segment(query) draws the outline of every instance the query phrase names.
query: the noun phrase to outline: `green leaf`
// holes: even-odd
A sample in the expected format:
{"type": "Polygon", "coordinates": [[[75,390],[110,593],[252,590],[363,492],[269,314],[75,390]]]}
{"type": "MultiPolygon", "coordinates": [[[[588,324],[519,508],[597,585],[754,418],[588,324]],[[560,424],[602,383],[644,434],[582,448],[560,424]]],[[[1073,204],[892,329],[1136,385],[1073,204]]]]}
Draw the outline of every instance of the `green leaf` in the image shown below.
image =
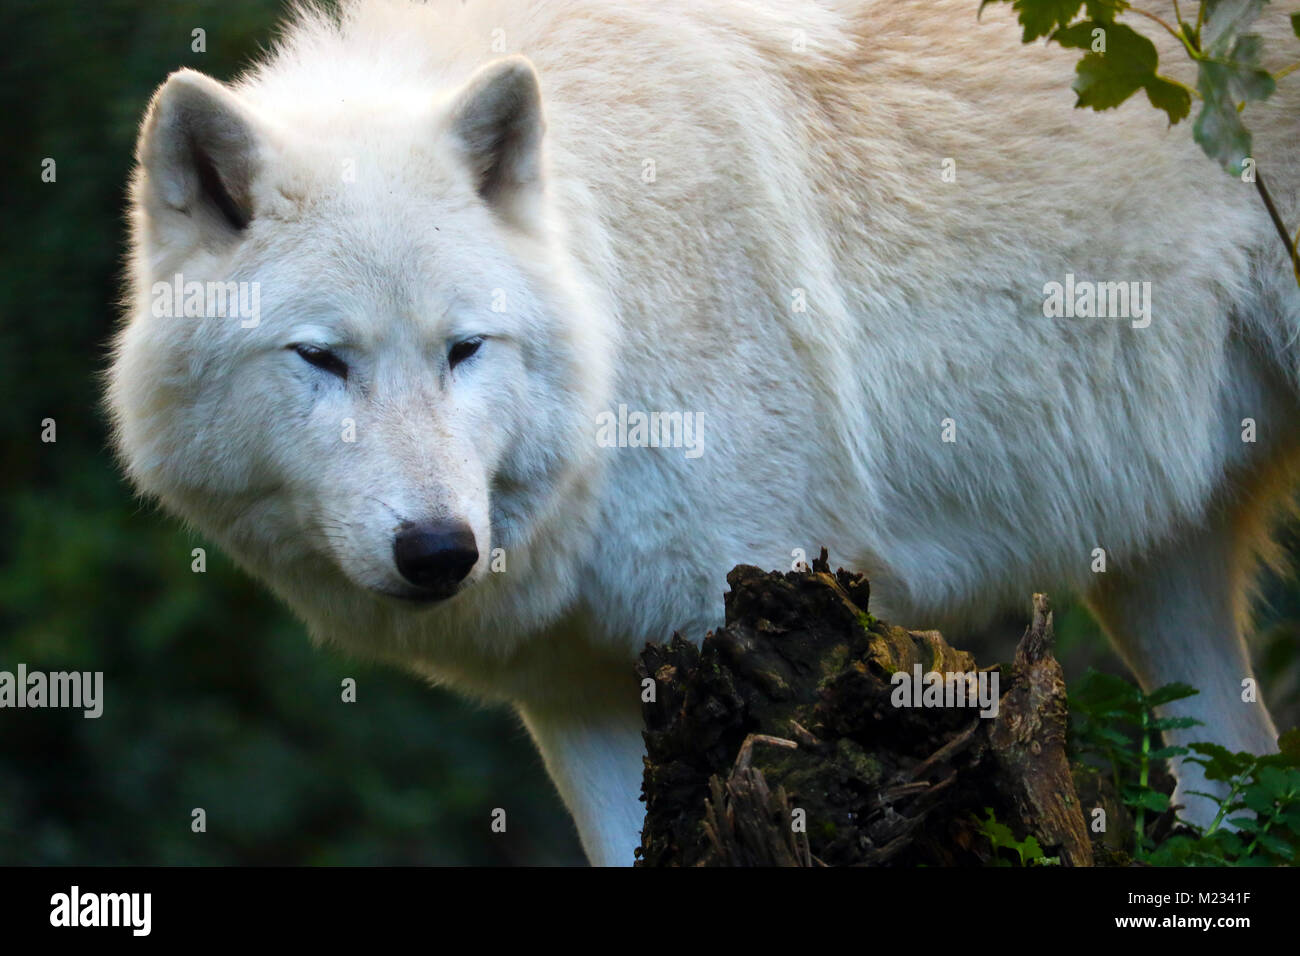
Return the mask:
{"type": "Polygon", "coordinates": [[[1033,835],[1027,835],[1024,841],[1015,847],[1018,853],[1019,853],[1022,865],[1028,866],[1036,861],[1040,861],[1044,859],[1044,854],[1039,843],[1033,835]]]}
{"type": "Polygon", "coordinates": [[[986,818],[982,821],[975,817],[981,832],[989,839],[994,851],[994,865],[1006,865],[998,858],[998,850],[1009,849],[1016,853],[1021,866],[1047,863],[1041,846],[1033,835],[1027,835],[1024,841],[1017,841],[1009,827],[998,821],[991,807],[985,807],[986,818]]]}
{"type": "Polygon", "coordinates": [[[1261,817],[1271,816],[1274,810],[1274,799],[1266,793],[1252,787],[1243,795],[1242,802],[1251,810],[1261,817]]]}
{"type": "Polygon", "coordinates": [[[1239,38],[1230,55],[1233,66],[1232,87],[1239,98],[1247,102],[1264,100],[1274,92],[1277,83],[1270,73],[1261,66],[1263,41],[1259,35],[1249,34],[1239,38]]]}
{"type": "Polygon", "coordinates": [[[1226,56],[1239,35],[1257,19],[1267,0],[1204,0],[1205,17],[1202,33],[1203,50],[1212,56],[1219,57],[1226,56]]]}
{"type": "Polygon", "coordinates": [[[1057,31],[1051,38],[1065,47],[1092,50],[1095,30],[1101,30],[1105,37],[1106,49],[1104,53],[1088,52],[1076,66],[1077,77],[1072,87],[1078,96],[1076,106],[1101,110],[1116,107],[1144,86],[1146,79],[1153,75],[1157,60],[1157,53],[1153,43],[1125,25],[1104,26],[1092,21],[1085,21],[1057,31]]]}
{"type": "Polygon", "coordinates": [[[1123,799],[1126,804],[1136,808],[1142,808],[1161,814],[1169,808],[1169,797],[1157,791],[1133,786],[1123,788],[1123,799]]]}
{"type": "MultiPolygon", "coordinates": [[[[1278,744],[1281,754],[1289,758],[1292,765],[1300,765],[1300,728],[1291,728],[1279,737],[1278,744]]],[[[1293,23],[1300,17],[1300,13],[1293,15],[1293,23]]],[[[1300,35],[1300,26],[1297,26],[1297,31],[1300,35]]]]}
{"type": "Polygon", "coordinates": [[[1208,156],[1222,164],[1232,173],[1240,174],[1244,160],[1251,155],[1251,135],[1242,122],[1238,104],[1264,100],[1274,92],[1276,84],[1272,76],[1260,66],[1262,40],[1257,35],[1242,33],[1257,17],[1266,0],[1205,0],[1206,19],[1203,34],[1203,48],[1206,55],[1199,63],[1197,86],[1204,104],[1194,126],[1194,137],[1208,156]]]}
{"type": "Polygon", "coordinates": [[[1129,747],[1132,743],[1129,737],[1118,731],[1102,726],[1094,728],[1095,735],[1098,739],[1103,740],[1117,747],[1124,748],[1129,747]]]}
{"type": "Polygon", "coordinates": [[[1300,12],[1292,14],[1290,18],[1293,30],[1297,37],[1300,37],[1300,12]]]}
{"type": "Polygon", "coordinates": [[[1207,780],[1228,780],[1247,769],[1256,758],[1248,754],[1236,754],[1219,745],[1206,742],[1190,743],[1190,750],[1202,755],[1206,759],[1187,758],[1205,767],[1207,780]]]}
{"type": "Polygon", "coordinates": [[[1195,849],[1197,841],[1185,834],[1177,834],[1167,839],[1148,855],[1147,862],[1154,866],[1184,866],[1195,849]]]}
{"type": "MultiPolygon", "coordinates": [[[[1117,107],[1139,90],[1145,90],[1152,105],[1165,111],[1172,124],[1186,117],[1190,111],[1191,93],[1184,85],[1157,74],[1158,56],[1155,44],[1127,25],[1088,20],[1058,30],[1050,37],[1065,47],[1090,51],[1076,65],[1076,78],[1073,87],[1077,95],[1076,106],[1102,110],[1117,107]],[[1105,52],[1092,52],[1096,31],[1101,31],[1105,44],[1105,52]]],[[[1197,692],[1187,685],[1179,684],[1155,691],[1153,698],[1167,691],[1171,695],[1157,703],[1180,699],[1197,692]]]]}
{"type": "Polygon", "coordinates": [[[1295,847],[1273,833],[1260,833],[1257,838],[1260,844],[1276,855],[1288,861],[1294,860],[1296,853],[1295,847]]]}
{"type": "Polygon", "coordinates": [[[1291,782],[1287,773],[1277,767],[1265,766],[1260,768],[1256,776],[1256,783],[1258,788],[1274,800],[1280,800],[1287,796],[1291,788],[1291,782]]]}
{"type": "Polygon", "coordinates": [[[1251,155],[1251,137],[1241,120],[1234,101],[1229,94],[1224,69],[1218,65],[1202,62],[1198,84],[1204,104],[1193,128],[1194,138],[1208,156],[1239,175],[1245,158],[1251,155]]]}
{"type": "Polygon", "coordinates": [[[1085,0],[1085,8],[1088,18],[1108,25],[1113,22],[1114,16],[1128,5],[1124,0],[1085,0]]]}
{"type": "Polygon", "coordinates": [[[1123,715],[1137,717],[1141,711],[1141,692],[1137,687],[1117,676],[1090,669],[1073,685],[1068,701],[1071,711],[1090,715],[1099,720],[1108,721],[1123,715]]]}
{"type": "Polygon", "coordinates": [[[1240,856],[1243,852],[1245,847],[1240,836],[1234,831],[1223,829],[1216,832],[1209,840],[1209,846],[1216,847],[1218,855],[1222,858],[1234,858],[1240,856]]]}
{"type": "Polygon", "coordinates": [[[1197,726],[1201,726],[1202,722],[1194,718],[1186,717],[1172,717],[1170,718],[1159,718],[1151,721],[1149,725],[1151,729],[1161,731],[1173,729],[1182,729],[1197,726]]]}
{"type": "Polygon", "coordinates": [[[1014,834],[1006,825],[998,821],[991,807],[985,807],[986,819],[979,822],[983,833],[996,846],[1012,846],[1015,842],[1014,834]]]}
{"type": "Polygon", "coordinates": [[[1022,39],[1024,43],[1028,43],[1040,37],[1047,36],[1059,27],[1066,27],[1083,5],[1083,0],[1015,0],[1012,7],[1017,11],[1019,21],[1024,29],[1022,39]]]}
{"type": "Polygon", "coordinates": [[[1156,108],[1165,111],[1171,124],[1176,124],[1186,118],[1190,112],[1192,96],[1190,89],[1183,84],[1154,74],[1145,84],[1145,89],[1149,102],[1156,108]]]}
{"type": "Polygon", "coordinates": [[[1191,697],[1200,693],[1198,689],[1185,683],[1173,683],[1162,686],[1144,697],[1147,706],[1155,707],[1178,700],[1191,697]]]}

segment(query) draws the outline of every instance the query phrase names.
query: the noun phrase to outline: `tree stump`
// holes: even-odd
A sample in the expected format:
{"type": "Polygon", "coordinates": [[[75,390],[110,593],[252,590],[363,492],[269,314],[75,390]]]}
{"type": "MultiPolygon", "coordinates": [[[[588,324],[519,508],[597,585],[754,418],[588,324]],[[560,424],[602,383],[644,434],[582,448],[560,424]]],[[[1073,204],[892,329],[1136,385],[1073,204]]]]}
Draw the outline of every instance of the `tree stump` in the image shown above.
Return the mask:
{"type": "Polygon", "coordinates": [[[863,576],[840,570],[831,574],[825,549],[810,570],[782,574],[739,565],[727,576],[726,627],[708,635],[699,649],[676,634],[669,645],[649,644],[640,657],[639,673],[654,680],[654,700],[644,704],[646,754],[643,784],[646,818],[637,865],[932,865],[985,865],[1002,860],[983,829],[987,809],[1019,839],[1036,837],[1045,856],[1070,866],[1092,865],[1092,850],[1065,754],[1066,703],[1061,669],[1051,654],[1052,620],[1046,597],[1034,595],[1032,620],[1010,666],[979,669],[969,654],[953,648],[935,631],[908,631],[868,615],[869,585],[863,576]],[[982,717],[969,706],[909,706],[902,677],[929,674],[982,674],[988,690],[998,683],[997,716],[982,717]]]}

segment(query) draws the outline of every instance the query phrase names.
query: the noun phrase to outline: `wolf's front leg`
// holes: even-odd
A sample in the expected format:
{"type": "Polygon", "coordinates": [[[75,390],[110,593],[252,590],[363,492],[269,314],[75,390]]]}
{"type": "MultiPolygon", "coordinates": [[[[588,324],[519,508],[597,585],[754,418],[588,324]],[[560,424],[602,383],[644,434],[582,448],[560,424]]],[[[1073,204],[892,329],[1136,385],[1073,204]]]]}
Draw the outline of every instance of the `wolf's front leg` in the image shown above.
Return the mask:
{"type": "Polygon", "coordinates": [[[592,864],[598,866],[631,866],[634,861],[634,851],[639,844],[645,806],[639,801],[643,767],[642,716],[638,698],[632,693],[625,704],[597,706],[576,698],[571,708],[518,706],[520,715],[543,756],[546,768],[574,819],[584,849],[592,864]]]}

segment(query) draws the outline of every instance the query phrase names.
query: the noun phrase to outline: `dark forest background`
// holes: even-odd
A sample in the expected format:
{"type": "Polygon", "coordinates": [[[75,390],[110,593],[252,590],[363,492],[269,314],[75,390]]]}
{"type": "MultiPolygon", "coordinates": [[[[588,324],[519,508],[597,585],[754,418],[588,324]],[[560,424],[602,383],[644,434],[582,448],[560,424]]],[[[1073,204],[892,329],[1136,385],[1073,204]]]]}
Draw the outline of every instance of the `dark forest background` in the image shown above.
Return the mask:
{"type": "MultiPolygon", "coordinates": [[[[104,671],[105,716],[91,721],[72,711],[0,710],[0,864],[565,864],[582,862],[575,834],[522,728],[509,712],[479,708],[403,675],[311,649],[303,627],[214,548],[131,496],[109,455],[97,384],[111,330],[123,247],[124,192],[138,121],[151,93],[170,71],[185,65],[228,79],[268,40],[282,6],[270,0],[8,2],[0,8],[0,112],[6,124],[1,163],[5,213],[0,266],[0,463],[0,669],[104,671]],[[490,833],[490,813],[497,806],[508,810],[508,833],[490,833]],[[192,574],[190,550],[208,547],[208,571],[192,574]],[[357,678],[358,702],[341,703],[340,681],[357,678]],[[207,810],[207,833],[190,832],[194,807],[207,810]],[[57,443],[39,441],[44,418],[57,420],[57,443]],[[41,162],[57,160],[57,182],[41,182],[41,162]],[[206,30],[207,52],[190,52],[194,28],[206,30]]],[[[1266,692],[1283,726],[1295,724],[1300,694],[1300,589],[1292,578],[1267,581],[1256,648],[1266,692]]],[[[1065,606],[1057,617],[1063,655],[1072,674],[1091,663],[1122,673],[1081,611],[1065,606]]],[[[1024,621],[1010,620],[1005,629],[1013,641],[1024,621]]],[[[1007,657],[1012,643],[979,654],[1007,657]]]]}
{"type": "Polygon", "coordinates": [[[0,669],[104,670],[105,715],[92,721],[73,711],[0,710],[0,864],[400,864],[581,863],[576,834],[514,714],[475,706],[402,674],[311,649],[303,627],[211,545],[131,496],[109,454],[96,377],[104,365],[124,249],[124,194],[138,122],[153,90],[171,71],[185,65],[228,79],[270,38],[282,5],[266,0],[19,2],[1,5],[4,224],[0,264],[0,482],[0,669]],[[507,808],[508,832],[492,834],[489,815],[495,807],[507,808]],[[196,806],[207,810],[208,832],[192,834],[189,815],[196,806]],[[190,571],[190,550],[207,547],[207,573],[190,571]],[[344,677],[358,680],[357,703],[340,702],[344,677]],[[57,421],[57,444],[40,442],[40,421],[57,421]],[[57,160],[57,182],[40,182],[43,158],[57,160]],[[206,29],[207,53],[190,52],[193,29],[206,29]]]}

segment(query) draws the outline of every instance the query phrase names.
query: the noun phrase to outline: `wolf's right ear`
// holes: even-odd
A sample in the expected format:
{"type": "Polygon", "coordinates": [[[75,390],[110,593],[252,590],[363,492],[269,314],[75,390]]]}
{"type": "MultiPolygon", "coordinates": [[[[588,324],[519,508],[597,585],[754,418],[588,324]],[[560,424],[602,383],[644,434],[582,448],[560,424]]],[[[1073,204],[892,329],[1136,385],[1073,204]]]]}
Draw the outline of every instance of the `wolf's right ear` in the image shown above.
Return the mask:
{"type": "Polygon", "coordinates": [[[151,200],[190,217],[209,230],[218,229],[237,235],[254,218],[253,186],[263,161],[263,144],[256,122],[236,95],[219,82],[193,70],[184,69],[173,73],[155,94],[144,121],[135,154],[143,175],[144,200],[148,205],[151,200]]]}

